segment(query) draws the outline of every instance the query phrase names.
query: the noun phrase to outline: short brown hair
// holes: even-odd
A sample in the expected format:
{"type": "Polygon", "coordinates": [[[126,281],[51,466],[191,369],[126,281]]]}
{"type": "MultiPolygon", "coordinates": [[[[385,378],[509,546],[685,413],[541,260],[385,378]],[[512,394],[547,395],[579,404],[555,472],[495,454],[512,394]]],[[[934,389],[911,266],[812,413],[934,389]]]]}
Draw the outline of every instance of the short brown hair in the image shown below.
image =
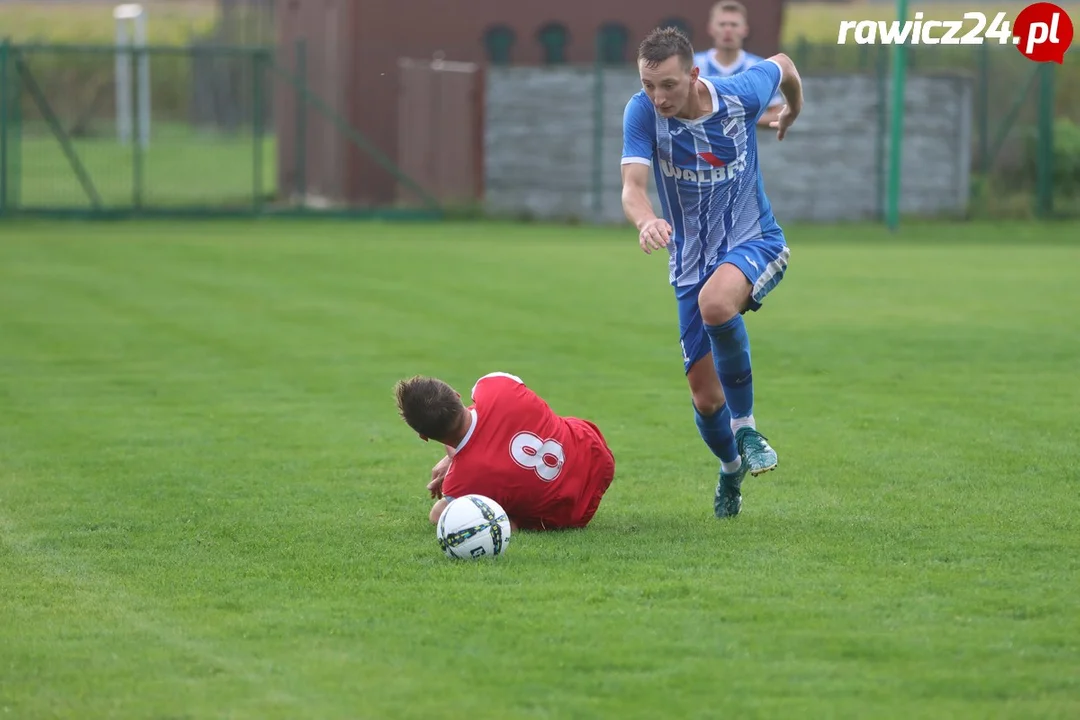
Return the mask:
{"type": "Polygon", "coordinates": [[[745,21],[748,18],[747,11],[744,5],[736,0],[721,0],[713,5],[711,12],[712,17],[721,12],[734,12],[742,15],[745,21]]]}
{"type": "Polygon", "coordinates": [[[638,59],[645,62],[648,67],[655,67],[673,56],[678,56],[684,69],[691,70],[693,66],[693,49],[688,37],[682,31],[675,27],[655,28],[649,33],[639,46],[638,59]]]}
{"type": "Polygon", "coordinates": [[[394,388],[398,409],[405,422],[415,431],[423,436],[442,441],[451,434],[460,420],[464,406],[455,390],[445,382],[434,378],[419,376],[415,376],[398,382],[394,388]]]}

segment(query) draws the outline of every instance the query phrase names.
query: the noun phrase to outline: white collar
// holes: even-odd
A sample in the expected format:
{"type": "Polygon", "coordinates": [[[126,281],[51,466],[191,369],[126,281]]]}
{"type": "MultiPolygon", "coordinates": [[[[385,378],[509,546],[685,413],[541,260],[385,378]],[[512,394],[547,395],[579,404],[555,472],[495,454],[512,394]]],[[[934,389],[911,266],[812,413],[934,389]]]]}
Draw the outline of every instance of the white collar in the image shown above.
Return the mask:
{"type": "Polygon", "coordinates": [[[464,437],[455,448],[455,454],[461,451],[471,437],[475,429],[477,421],[477,414],[475,409],[470,409],[471,421],[470,426],[464,437]]]}
{"type": "Polygon", "coordinates": [[[699,77],[698,81],[705,85],[709,92],[712,107],[710,111],[704,115],[693,120],[675,117],[671,118],[687,126],[691,126],[703,123],[715,115],[720,110],[719,97],[715,85],[710,81],[703,77],[699,77]]]}

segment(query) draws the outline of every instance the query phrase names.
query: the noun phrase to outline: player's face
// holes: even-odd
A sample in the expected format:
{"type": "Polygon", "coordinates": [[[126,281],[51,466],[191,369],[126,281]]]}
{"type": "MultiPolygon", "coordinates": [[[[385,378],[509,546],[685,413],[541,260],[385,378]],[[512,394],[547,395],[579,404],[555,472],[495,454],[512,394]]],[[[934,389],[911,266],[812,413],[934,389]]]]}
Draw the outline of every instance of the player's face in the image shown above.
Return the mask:
{"type": "Polygon", "coordinates": [[[687,106],[691,90],[698,76],[698,68],[694,67],[690,72],[686,71],[677,55],[673,56],[654,67],[650,67],[643,62],[639,62],[639,70],[643,88],[659,113],[665,117],[673,117],[684,110],[687,106]]]}
{"type": "Polygon", "coordinates": [[[709,27],[709,32],[714,41],[715,47],[727,49],[740,49],[748,31],[748,26],[743,16],[737,12],[718,12],[712,17],[709,27]]]}

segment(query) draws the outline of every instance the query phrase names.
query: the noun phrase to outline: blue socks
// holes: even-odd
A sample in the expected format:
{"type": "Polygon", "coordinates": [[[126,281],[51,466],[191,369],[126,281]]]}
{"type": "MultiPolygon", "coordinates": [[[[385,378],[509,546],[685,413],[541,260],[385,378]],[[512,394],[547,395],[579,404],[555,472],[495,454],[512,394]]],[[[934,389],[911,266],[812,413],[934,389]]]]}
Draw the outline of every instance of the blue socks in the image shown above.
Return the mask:
{"type": "MultiPolygon", "coordinates": [[[[710,416],[704,416],[694,407],[696,423],[702,438],[716,456],[723,462],[725,466],[740,459],[731,425],[731,416],[726,404],[710,416]]],[[[726,466],[724,471],[729,471],[726,466]]]]}
{"type": "Polygon", "coordinates": [[[704,324],[704,329],[710,337],[715,368],[720,380],[731,415],[735,419],[752,417],[753,407],[753,391],[749,340],[742,316],[737,314],[730,320],[720,325],[704,324]]]}

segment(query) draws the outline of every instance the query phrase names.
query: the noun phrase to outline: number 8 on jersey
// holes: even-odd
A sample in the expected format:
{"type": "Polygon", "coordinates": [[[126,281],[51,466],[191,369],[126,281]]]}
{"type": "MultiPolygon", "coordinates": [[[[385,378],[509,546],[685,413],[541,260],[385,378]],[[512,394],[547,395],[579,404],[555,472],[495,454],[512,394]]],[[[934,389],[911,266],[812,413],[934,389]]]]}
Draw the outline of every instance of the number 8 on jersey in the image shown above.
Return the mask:
{"type": "Polygon", "coordinates": [[[517,464],[526,469],[532,469],[543,482],[552,482],[558,477],[562,470],[565,460],[564,450],[561,444],[552,439],[544,440],[530,432],[519,432],[512,439],[510,445],[510,455],[517,464]]]}

